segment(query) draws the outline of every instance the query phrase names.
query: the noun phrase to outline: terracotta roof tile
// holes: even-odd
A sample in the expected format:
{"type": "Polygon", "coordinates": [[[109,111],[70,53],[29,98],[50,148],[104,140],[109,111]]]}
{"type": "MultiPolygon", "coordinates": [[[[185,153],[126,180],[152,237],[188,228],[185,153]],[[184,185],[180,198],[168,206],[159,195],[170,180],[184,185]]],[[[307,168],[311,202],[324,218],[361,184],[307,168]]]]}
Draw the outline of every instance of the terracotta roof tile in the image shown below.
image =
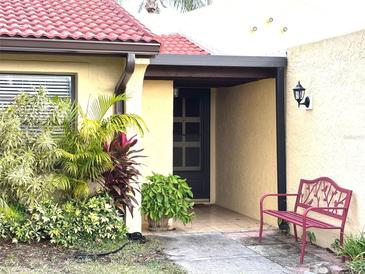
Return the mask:
{"type": "Polygon", "coordinates": [[[171,34],[167,35],[160,35],[156,37],[156,41],[157,40],[161,43],[160,52],[162,54],[175,54],[198,55],[209,55],[210,53],[201,48],[197,45],[185,37],[179,34],[171,34]]]}
{"type": "Polygon", "coordinates": [[[11,37],[44,38],[54,39],[93,40],[120,41],[149,42],[154,41],[154,34],[142,24],[121,7],[113,0],[0,0],[0,36],[11,37]]]}

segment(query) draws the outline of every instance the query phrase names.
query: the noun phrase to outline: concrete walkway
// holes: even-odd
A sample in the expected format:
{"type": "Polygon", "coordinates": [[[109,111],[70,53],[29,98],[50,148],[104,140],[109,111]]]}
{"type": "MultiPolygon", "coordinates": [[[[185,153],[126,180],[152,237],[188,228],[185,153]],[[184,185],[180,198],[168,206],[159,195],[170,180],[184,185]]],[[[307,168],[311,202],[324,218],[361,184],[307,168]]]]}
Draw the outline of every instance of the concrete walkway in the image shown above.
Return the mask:
{"type": "Polygon", "coordinates": [[[291,236],[282,235],[279,231],[274,230],[265,232],[267,236],[261,245],[257,243],[257,231],[245,232],[223,233],[216,232],[210,233],[175,233],[171,232],[164,234],[160,234],[159,238],[165,246],[165,251],[171,259],[192,274],[235,273],[253,274],[266,273],[274,274],[285,273],[345,273],[343,265],[334,255],[325,250],[312,245],[308,245],[308,251],[305,258],[305,264],[299,265],[299,244],[294,242],[291,236]]]}

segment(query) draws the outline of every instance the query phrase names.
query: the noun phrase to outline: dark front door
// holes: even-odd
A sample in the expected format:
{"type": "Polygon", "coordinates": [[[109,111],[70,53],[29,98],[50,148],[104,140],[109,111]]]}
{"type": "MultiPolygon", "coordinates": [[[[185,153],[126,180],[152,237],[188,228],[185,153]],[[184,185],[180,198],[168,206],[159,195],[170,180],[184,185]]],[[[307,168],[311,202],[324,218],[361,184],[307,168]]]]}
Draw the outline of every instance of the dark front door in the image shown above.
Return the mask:
{"type": "Polygon", "coordinates": [[[173,173],[187,179],[191,187],[194,195],[194,199],[210,199],[210,91],[206,89],[179,88],[175,93],[174,104],[174,118],[173,141],[173,173]]]}

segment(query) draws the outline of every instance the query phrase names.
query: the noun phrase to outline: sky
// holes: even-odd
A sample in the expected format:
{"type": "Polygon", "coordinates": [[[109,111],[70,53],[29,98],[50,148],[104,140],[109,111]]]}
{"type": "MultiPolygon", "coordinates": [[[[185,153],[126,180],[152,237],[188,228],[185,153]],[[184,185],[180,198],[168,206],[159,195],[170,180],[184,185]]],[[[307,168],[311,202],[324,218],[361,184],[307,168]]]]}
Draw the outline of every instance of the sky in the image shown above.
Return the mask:
{"type": "Polygon", "coordinates": [[[138,0],[124,0],[123,6],[154,32],[158,34],[165,33],[181,33],[213,54],[232,55],[274,55],[285,56],[287,49],[300,44],[312,42],[360,30],[365,28],[365,17],[363,13],[365,9],[365,0],[256,0],[252,1],[240,0],[214,0],[211,6],[182,14],[173,9],[162,10],[160,15],[151,15],[144,11],[138,13],[138,0]],[[258,31],[251,31],[254,27],[258,31]]]}

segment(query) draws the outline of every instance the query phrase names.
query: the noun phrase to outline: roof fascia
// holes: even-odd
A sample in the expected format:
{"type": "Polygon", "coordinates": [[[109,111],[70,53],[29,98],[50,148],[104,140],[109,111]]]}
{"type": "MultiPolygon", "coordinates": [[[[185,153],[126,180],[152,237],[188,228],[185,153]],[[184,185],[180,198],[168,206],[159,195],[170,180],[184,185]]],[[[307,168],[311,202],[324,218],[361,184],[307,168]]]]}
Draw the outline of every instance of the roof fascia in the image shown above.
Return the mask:
{"type": "Polygon", "coordinates": [[[14,37],[0,37],[0,51],[15,52],[27,52],[50,53],[65,53],[88,54],[124,54],[133,53],[139,56],[153,56],[159,53],[160,44],[156,42],[146,43],[148,42],[124,42],[102,41],[71,40],[51,39],[24,38],[14,37]]]}
{"type": "Polygon", "coordinates": [[[278,57],[256,56],[234,56],[212,55],[186,55],[160,54],[151,59],[150,65],[169,66],[188,66],[221,67],[255,67],[276,68],[287,67],[287,57],[278,57]]]}

